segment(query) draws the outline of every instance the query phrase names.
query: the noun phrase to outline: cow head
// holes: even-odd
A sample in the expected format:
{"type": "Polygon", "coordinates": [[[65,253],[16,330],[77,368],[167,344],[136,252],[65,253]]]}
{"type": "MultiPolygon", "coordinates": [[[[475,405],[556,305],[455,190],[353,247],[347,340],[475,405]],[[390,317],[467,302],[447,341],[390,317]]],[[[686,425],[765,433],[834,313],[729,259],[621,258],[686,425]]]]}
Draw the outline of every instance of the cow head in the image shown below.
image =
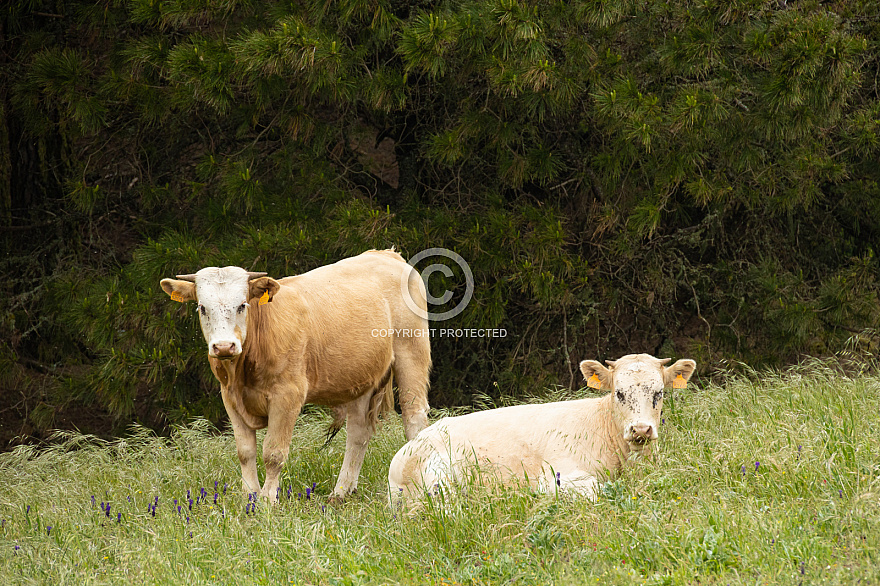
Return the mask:
{"type": "Polygon", "coordinates": [[[580,363],[580,369],[590,385],[597,388],[612,391],[615,417],[619,426],[623,432],[623,438],[633,450],[638,452],[657,438],[665,388],[671,385],[680,375],[685,383],[694,372],[696,365],[695,361],[688,359],[681,359],[669,367],[665,366],[671,359],[659,359],[646,354],[626,355],[617,361],[606,361],[608,367],[603,366],[599,361],[587,360],[580,363]]]}
{"type": "Polygon", "coordinates": [[[230,359],[240,355],[247,334],[248,312],[252,303],[257,303],[261,296],[270,301],[281,287],[278,282],[262,273],[252,273],[238,267],[231,266],[222,268],[212,267],[204,268],[192,275],[178,275],[176,279],[163,279],[160,283],[161,287],[173,300],[181,302],[197,301],[200,323],[207,344],[209,357],[221,359],[230,359]]]}

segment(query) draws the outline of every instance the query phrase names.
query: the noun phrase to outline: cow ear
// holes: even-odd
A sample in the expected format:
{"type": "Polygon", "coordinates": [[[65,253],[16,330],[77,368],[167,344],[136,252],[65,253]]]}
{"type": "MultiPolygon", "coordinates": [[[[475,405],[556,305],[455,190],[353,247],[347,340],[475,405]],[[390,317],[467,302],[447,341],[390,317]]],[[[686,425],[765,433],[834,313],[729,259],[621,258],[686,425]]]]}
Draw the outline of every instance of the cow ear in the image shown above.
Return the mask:
{"type": "Polygon", "coordinates": [[[196,290],[195,283],[187,281],[166,278],[160,281],[160,285],[165,292],[170,296],[173,301],[184,302],[196,300],[196,290]]]}
{"type": "Polygon", "coordinates": [[[671,366],[663,368],[663,377],[665,386],[671,386],[678,376],[682,376],[685,381],[689,380],[696,368],[696,361],[689,359],[680,359],[671,366]]]}
{"type": "Polygon", "coordinates": [[[580,369],[589,387],[604,390],[612,390],[611,379],[611,370],[602,365],[600,362],[593,360],[585,360],[580,363],[580,369]]]}
{"type": "Polygon", "coordinates": [[[280,284],[275,280],[270,277],[260,277],[249,281],[249,299],[260,298],[259,305],[271,301],[280,288],[280,284]]]}

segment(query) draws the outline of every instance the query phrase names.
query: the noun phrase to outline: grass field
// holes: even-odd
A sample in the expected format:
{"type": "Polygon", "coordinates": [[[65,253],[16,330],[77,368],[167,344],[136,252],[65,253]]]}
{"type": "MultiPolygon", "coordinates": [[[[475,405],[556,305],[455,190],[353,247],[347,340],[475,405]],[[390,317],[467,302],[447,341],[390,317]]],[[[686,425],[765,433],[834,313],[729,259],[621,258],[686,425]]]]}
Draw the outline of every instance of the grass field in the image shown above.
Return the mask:
{"type": "Polygon", "coordinates": [[[0,582],[13,584],[80,584],[99,583],[198,584],[879,584],[880,578],[880,377],[870,374],[848,377],[826,363],[811,363],[783,373],[752,373],[717,385],[691,386],[667,399],[659,447],[653,462],[639,462],[605,485],[597,504],[516,490],[487,493],[477,489],[440,507],[433,501],[417,516],[396,515],[386,505],[385,485],[388,462],[404,440],[399,418],[389,418],[370,445],[358,494],[338,508],[326,503],[342,461],[344,438],[338,437],[328,449],[319,450],[328,417],[316,411],[305,415],[298,424],[283,479],[282,503],[274,508],[258,502],[255,508],[240,493],[240,476],[232,437],[198,421],[165,439],[137,429],[128,438],[107,444],[74,434],[63,435],[55,447],[40,450],[24,447],[0,455],[0,582]]]}

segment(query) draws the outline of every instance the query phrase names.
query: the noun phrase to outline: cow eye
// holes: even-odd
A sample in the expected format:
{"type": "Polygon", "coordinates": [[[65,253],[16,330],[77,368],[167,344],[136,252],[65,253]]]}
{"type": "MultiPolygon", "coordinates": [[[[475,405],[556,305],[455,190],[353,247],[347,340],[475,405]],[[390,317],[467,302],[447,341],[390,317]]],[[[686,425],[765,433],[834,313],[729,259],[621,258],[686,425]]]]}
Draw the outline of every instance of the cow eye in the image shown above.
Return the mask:
{"type": "Polygon", "coordinates": [[[238,307],[237,312],[240,314],[244,311],[247,306],[247,305],[245,302],[238,307]]]}
{"type": "Polygon", "coordinates": [[[617,400],[621,402],[621,403],[624,402],[625,397],[622,391],[616,391],[616,394],[617,400]]]}
{"type": "Polygon", "coordinates": [[[653,407],[656,408],[658,404],[663,398],[663,393],[662,391],[654,394],[653,399],[653,407]]]}
{"type": "Polygon", "coordinates": [[[201,304],[199,304],[198,309],[201,315],[204,316],[208,313],[207,312],[205,306],[201,304]]]}

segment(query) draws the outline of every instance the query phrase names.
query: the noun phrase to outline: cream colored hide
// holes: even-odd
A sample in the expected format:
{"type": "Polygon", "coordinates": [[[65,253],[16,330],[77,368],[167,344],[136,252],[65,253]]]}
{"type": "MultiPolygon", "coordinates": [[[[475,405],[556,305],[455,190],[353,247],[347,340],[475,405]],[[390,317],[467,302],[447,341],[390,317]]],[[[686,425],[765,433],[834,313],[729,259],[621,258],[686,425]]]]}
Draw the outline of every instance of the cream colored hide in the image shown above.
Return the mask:
{"type": "Polygon", "coordinates": [[[398,388],[407,440],[412,438],[427,425],[427,393],[431,363],[427,321],[411,312],[403,297],[409,294],[418,307],[427,310],[425,286],[417,272],[395,251],[372,251],[299,275],[276,280],[237,267],[205,268],[195,274],[161,281],[162,289],[176,301],[197,301],[200,321],[207,345],[209,363],[221,386],[221,395],[233,429],[246,493],[257,492],[275,502],[278,497],[279,473],[288,456],[294,424],[305,402],[333,406],[339,428],[345,417],[347,428],[346,449],[341,471],[331,497],[340,500],[357,489],[360,468],[380,410],[393,408],[392,377],[398,388]],[[268,427],[262,450],[267,475],[261,490],[256,463],[256,430],[268,427]]]}
{"type": "Polygon", "coordinates": [[[596,500],[599,478],[618,469],[633,455],[648,455],[657,436],[664,391],[680,375],[687,381],[697,366],[693,360],[683,359],[668,367],[664,366],[670,359],[661,360],[646,354],[638,354],[607,362],[607,368],[595,360],[585,360],[579,366],[587,381],[596,374],[603,390],[612,391],[600,398],[522,405],[489,410],[439,420],[401,448],[391,462],[389,473],[389,496],[393,507],[437,488],[490,480],[510,484],[526,482],[537,490],[548,491],[557,488],[596,500]]]}

